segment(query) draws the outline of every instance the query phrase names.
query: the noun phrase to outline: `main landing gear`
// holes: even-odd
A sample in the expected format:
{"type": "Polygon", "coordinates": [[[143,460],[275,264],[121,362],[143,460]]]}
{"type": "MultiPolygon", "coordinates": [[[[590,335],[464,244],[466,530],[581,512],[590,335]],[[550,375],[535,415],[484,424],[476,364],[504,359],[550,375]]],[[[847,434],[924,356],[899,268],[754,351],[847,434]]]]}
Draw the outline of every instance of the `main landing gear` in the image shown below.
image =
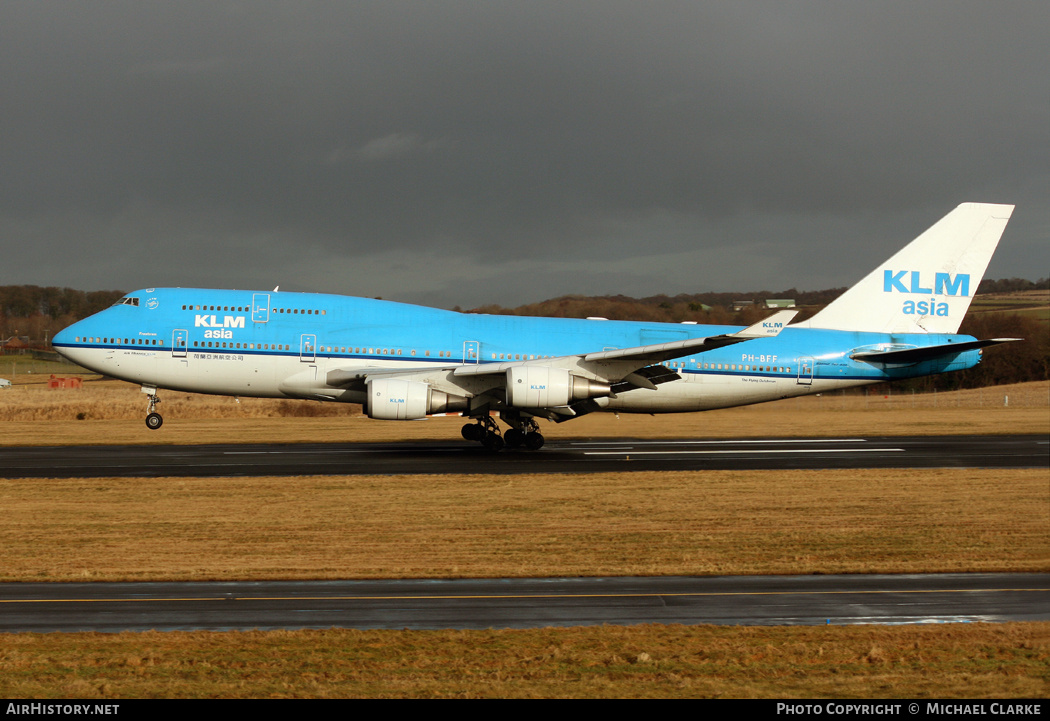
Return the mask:
{"type": "Polygon", "coordinates": [[[148,413],[145,419],[146,426],[151,430],[159,429],[163,423],[163,419],[161,415],[156,412],[156,406],[161,402],[155,389],[144,389],[149,398],[148,413]]]}
{"type": "Polygon", "coordinates": [[[466,423],[462,429],[462,435],[466,440],[479,441],[487,450],[498,451],[504,448],[514,449],[523,447],[528,450],[537,450],[544,445],[544,437],[538,431],[539,426],[533,418],[504,417],[505,422],[513,426],[501,435],[499,427],[495,420],[488,416],[479,417],[476,423],[466,423]]]}

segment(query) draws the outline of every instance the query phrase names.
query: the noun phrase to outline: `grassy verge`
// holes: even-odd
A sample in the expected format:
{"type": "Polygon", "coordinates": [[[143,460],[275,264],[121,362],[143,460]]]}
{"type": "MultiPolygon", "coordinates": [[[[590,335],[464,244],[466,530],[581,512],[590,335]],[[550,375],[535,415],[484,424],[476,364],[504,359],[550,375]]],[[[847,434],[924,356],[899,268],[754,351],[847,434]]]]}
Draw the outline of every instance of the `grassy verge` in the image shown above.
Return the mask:
{"type": "Polygon", "coordinates": [[[728,574],[888,573],[1050,570],[1050,491],[1045,470],[946,469],[560,474],[509,476],[399,476],[187,479],[183,478],[0,480],[0,501],[6,517],[0,531],[0,581],[167,580],[318,578],[728,574]]]}
{"type": "MultiPolygon", "coordinates": [[[[144,426],[146,399],[136,386],[115,381],[86,383],[82,390],[49,390],[45,384],[21,385],[0,393],[0,445],[175,444],[230,442],[358,442],[424,439],[460,441],[461,417],[436,417],[409,424],[363,418],[356,406],[318,402],[258,399],[241,399],[174,393],[162,393],[165,424],[158,432],[144,426]]],[[[1050,433],[1050,381],[943,393],[867,395],[837,393],[798,398],[745,407],[690,414],[640,415],[596,413],[562,424],[543,423],[542,429],[549,439],[628,436],[654,438],[800,436],[1050,433]]]]}
{"type": "Polygon", "coordinates": [[[664,626],[600,627],[565,629],[412,632],[331,630],[291,632],[22,635],[5,637],[0,652],[0,696],[11,698],[300,698],[386,697],[391,698],[561,697],[672,698],[1045,698],[1050,680],[1050,623],[889,627],[748,628],[664,626]]]}

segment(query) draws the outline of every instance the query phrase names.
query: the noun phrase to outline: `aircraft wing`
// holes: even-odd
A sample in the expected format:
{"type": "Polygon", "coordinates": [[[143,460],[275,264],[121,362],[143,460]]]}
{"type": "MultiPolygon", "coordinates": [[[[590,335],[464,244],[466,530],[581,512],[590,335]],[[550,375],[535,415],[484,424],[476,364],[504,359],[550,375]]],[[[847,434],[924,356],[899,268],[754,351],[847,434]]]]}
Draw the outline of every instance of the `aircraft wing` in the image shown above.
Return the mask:
{"type": "MultiPolygon", "coordinates": [[[[594,374],[598,378],[611,382],[625,381],[638,370],[675,358],[709,351],[744,341],[777,336],[799,311],[779,311],[770,317],[736,333],[582,354],[554,358],[458,366],[453,373],[456,377],[504,373],[513,366],[526,365],[557,367],[594,374]]],[[[656,383],[639,374],[634,379],[638,387],[653,388],[656,383]]]]}
{"type": "Polygon", "coordinates": [[[754,339],[774,337],[789,323],[798,311],[780,311],[766,319],[735,333],[620,349],[533,360],[458,365],[420,370],[401,368],[373,368],[335,369],[327,372],[326,381],[329,386],[345,389],[364,390],[368,381],[379,379],[394,379],[426,383],[435,390],[454,395],[476,397],[495,392],[503,397],[508,370],[522,366],[563,369],[595,381],[609,384],[613,393],[634,388],[655,389],[658,384],[681,379],[676,372],[659,364],[666,360],[703,352],[754,339]]]}
{"type": "Polygon", "coordinates": [[[629,360],[645,360],[646,364],[659,362],[695,353],[701,353],[748,340],[776,337],[799,311],[784,310],[778,312],[766,319],[735,333],[688,340],[591,353],[584,355],[584,361],[629,360]]]}

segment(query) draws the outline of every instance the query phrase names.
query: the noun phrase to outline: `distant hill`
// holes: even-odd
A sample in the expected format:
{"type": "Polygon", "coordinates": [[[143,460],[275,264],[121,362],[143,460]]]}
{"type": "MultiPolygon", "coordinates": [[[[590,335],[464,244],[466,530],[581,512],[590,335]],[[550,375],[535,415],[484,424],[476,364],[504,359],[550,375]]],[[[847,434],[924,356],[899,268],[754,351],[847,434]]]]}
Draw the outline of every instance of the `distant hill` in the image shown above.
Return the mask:
{"type": "MultiPolygon", "coordinates": [[[[495,304],[478,307],[467,312],[494,314],[551,317],[582,317],[596,316],[616,320],[637,320],[663,322],[695,321],[701,323],[728,324],[749,324],[760,319],[769,312],[763,303],[770,299],[793,299],[800,313],[796,320],[802,320],[813,315],[844,292],[847,288],[837,288],[815,291],[801,291],[791,288],[774,292],[766,290],[748,292],[681,294],[673,296],[661,295],[637,298],[622,295],[602,296],[565,296],[511,308],[505,308],[495,304]],[[756,307],[736,312],[732,311],[734,303],[741,300],[752,301],[756,307]]],[[[976,294],[1013,293],[1050,289],[1050,278],[1034,282],[1017,278],[982,281],[976,294]]]]}
{"type": "MultiPolygon", "coordinates": [[[[897,388],[927,392],[1050,379],[1050,278],[1034,282],[1020,279],[983,280],[959,332],[980,338],[1024,338],[1025,342],[986,349],[981,365],[967,371],[930,376],[892,384],[897,388]]],[[[800,312],[797,321],[810,317],[841,294],[845,287],[827,290],[802,292],[792,289],[774,292],[714,293],[636,298],[621,295],[596,297],[566,296],[508,309],[495,305],[481,307],[468,312],[553,317],[603,317],[612,320],[636,320],[662,322],[693,321],[712,324],[749,325],[774,312],[764,307],[765,299],[793,298],[800,312]],[[755,301],[754,307],[734,312],[733,303],[742,300],[755,301]]]]}

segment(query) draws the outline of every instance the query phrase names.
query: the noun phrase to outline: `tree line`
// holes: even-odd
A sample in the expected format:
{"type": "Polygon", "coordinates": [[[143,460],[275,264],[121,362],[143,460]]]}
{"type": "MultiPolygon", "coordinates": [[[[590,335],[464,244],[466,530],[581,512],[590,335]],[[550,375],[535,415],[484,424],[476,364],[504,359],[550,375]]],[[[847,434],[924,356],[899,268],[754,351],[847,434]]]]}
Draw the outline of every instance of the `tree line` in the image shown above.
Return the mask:
{"type": "Polygon", "coordinates": [[[1023,338],[1024,342],[1015,342],[984,348],[980,364],[968,370],[918,378],[891,384],[898,391],[912,390],[919,392],[945,391],[1033,381],[1050,380],[1050,323],[1031,315],[1008,312],[970,312],[963,320],[959,332],[980,339],[1005,338],[1023,338]]]}
{"type": "MultiPolygon", "coordinates": [[[[801,291],[795,288],[773,292],[766,290],[743,292],[713,292],[693,294],[661,295],[637,298],[622,295],[594,296],[569,295],[511,308],[505,308],[495,304],[478,307],[467,312],[493,314],[551,317],[602,317],[612,320],[636,320],[662,322],[696,321],[700,323],[725,324],[740,324],[746,321],[757,322],[767,311],[762,302],[769,299],[793,299],[800,312],[795,322],[809,317],[841,295],[847,288],[841,287],[814,291],[801,291]],[[735,303],[742,300],[755,302],[756,308],[736,312],[732,310],[735,303]]],[[[999,280],[983,279],[977,290],[976,295],[1050,289],[1050,277],[1035,281],[1012,278],[999,280]]]]}
{"type": "Polygon", "coordinates": [[[68,288],[44,287],[29,285],[0,286],[0,341],[15,336],[26,337],[34,341],[41,341],[52,336],[56,332],[73,323],[108,307],[124,295],[124,291],[82,291],[68,288]]]}

